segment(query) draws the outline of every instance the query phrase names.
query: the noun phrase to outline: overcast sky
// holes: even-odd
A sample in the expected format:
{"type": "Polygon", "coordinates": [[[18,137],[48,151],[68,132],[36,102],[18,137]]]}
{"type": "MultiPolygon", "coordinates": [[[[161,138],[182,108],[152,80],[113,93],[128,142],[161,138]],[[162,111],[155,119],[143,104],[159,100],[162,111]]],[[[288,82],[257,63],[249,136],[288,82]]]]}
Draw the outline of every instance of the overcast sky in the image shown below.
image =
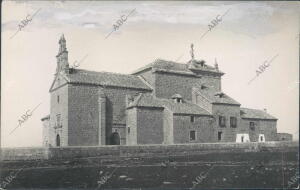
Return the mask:
{"type": "Polygon", "coordinates": [[[63,32],[67,42],[70,64],[81,59],[86,56],[79,68],[91,70],[123,73],[127,74],[153,61],[158,58],[185,63],[190,60],[190,44],[194,42],[195,58],[205,60],[207,64],[213,65],[216,57],[220,70],[226,73],[222,78],[222,87],[223,91],[246,107],[260,109],[266,108],[269,113],[278,118],[277,127],[279,132],[292,133],[298,140],[299,101],[299,18],[300,6],[299,2],[178,2],[98,2],[94,1],[50,2],[44,1],[22,2],[4,1],[2,5],[2,29],[1,112],[2,146],[42,146],[42,122],[39,120],[50,112],[50,102],[49,89],[54,77],[59,38],[63,32]],[[42,103],[33,113],[31,117],[10,135],[8,134],[18,125],[18,120],[28,109],[32,109],[42,103]],[[126,15],[135,10],[117,32],[113,32],[106,40],[105,38],[112,30],[114,24],[122,15],[126,15]],[[248,85],[248,83],[255,75],[260,65],[276,56],[265,71],[248,85]],[[216,26],[202,38],[201,37],[208,29],[208,24],[219,15],[223,15],[228,10],[220,23],[216,26]],[[18,28],[18,24],[28,16],[36,13],[30,22],[19,32],[14,36],[18,28]]]}

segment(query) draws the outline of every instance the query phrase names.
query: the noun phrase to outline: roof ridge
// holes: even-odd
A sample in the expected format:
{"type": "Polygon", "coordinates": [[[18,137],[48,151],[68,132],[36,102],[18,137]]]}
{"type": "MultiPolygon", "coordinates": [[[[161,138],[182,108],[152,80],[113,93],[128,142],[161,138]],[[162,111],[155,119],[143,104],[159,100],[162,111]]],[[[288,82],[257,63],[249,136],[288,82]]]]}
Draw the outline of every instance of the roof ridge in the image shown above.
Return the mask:
{"type": "Polygon", "coordinates": [[[136,100],[136,104],[134,105],[138,105],[139,101],[140,101],[142,96],[143,96],[143,93],[139,93],[139,94],[136,100]]]}
{"type": "Polygon", "coordinates": [[[137,76],[129,74],[119,73],[115,72],[101,71],[94,71],[83,69],[75,69],[75,71],[78,70],[78,71],[82,71],[91,72],[92,74],[103,73],[112,74],[124,76],[127,76],[136,78],[137,76]]]}
{"type": "Polygon", "coordinates": [[[142,82],[143,82],[150,88],[153,90],[153,88],[150,84],[150,82],[149,84],[147,80],[146,82],[146,79],[142,76],[140,75],[136,76],[142,80],[142,82]]]}
{"type": "Polygon", "coordinates": [[[202,107],[198,104],[191,102],[193,101],[185,100],[187,102],[200,108],[206,111],[210,114],[212,114],[210,111],[202,107]]]}
{"type": "MultiPolygon", "coordinates": [[[[196,93],[208,101],[208,102],[213,103],[213,100],[208,97],[207,97],[201,93],[200,89],[196,87],[193,87],[193,88],[196,92],[196,93]]],[[[208,91],[208,90],[207,89],[207,91],[208,91]]]]}
{"type": "MultiPolygon", "coordinates": [[[[239,107],[242,109],[247,109],[260,111],[264,112],[264,110],[253,108],[239,107]]],[[[267,113],[266,111],[265,113],[267,113]]]]}
{"type": "Polygon", "coordinates": [[[153,67],[156,63],[163,62],[163,61],[165,62],[169,62],[175,64],[185,65],[187,63],[175,62],[177,61],[168,60],[160,58],[158,58],[153,61],[137,69],[132,72],[131,73],[131,74],[135,74],[141,72],[145,70],[153,67]]]}

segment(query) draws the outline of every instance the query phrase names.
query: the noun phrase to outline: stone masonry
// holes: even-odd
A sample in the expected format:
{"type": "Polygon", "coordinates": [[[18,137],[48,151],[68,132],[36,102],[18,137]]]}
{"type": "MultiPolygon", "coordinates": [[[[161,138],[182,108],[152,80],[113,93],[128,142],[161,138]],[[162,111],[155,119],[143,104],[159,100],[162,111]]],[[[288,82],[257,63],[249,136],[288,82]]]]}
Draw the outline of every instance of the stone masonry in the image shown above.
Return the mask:
{"type": "Polygon", "coordinates": [[[104,72],[97,72],[70,68],[68,62],[68,53],[64,36],[59,39],[59,52],[57,56],[57,67],[53,82],[50,88],[50,115],[43,118],[43,146],[91,146],[114,145],[159,144],[175,144],[221,142],[259,142],[283,140],[291,141],[292,137],[288,134],[277,134],[276,119],[265,111],[246,108],[242,108],[241,104],[223,92],[221,86],[221,78],[224,74],[215,62],[214,67],[207,65],[205,61],[192,58],[189,62],[183,63],[161,60],[157,60],[141,68],[129,75],[104,72]]]}

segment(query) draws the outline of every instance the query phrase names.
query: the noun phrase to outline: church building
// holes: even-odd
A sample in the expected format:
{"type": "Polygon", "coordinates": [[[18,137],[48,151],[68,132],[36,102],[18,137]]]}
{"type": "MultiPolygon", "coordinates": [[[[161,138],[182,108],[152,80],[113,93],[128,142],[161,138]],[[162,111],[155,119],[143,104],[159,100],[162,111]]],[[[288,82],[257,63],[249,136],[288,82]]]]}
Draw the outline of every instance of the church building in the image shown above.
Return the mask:
{"type": "Polygon", "coordinates": [[[219,70],[217,62],[213,67],[209,65],[203,60],[195,60],[193,50],[193,44],[191,48],[191,60],[184,64],[159,59],[129,74],[123,74],[89,71],[70,67],[68,61],[68,53],[64,36],[62,35],[59,41],[59,51],[57,56],[57,66],[55,76],[49,91],[51,95],[50,104],[50,115],[43,118],[43,146],[91,146],[114,145],[164,144],[201,143],[226,142],[259,142],[283,140],[292,140],[292,135],[279,133],[278,135],[276,125],[278,119],[272,116],[265,110],[260,110],[241,107],[241,104],[222,91],[221,84],[221,79],[224,73],[219,70]]]}

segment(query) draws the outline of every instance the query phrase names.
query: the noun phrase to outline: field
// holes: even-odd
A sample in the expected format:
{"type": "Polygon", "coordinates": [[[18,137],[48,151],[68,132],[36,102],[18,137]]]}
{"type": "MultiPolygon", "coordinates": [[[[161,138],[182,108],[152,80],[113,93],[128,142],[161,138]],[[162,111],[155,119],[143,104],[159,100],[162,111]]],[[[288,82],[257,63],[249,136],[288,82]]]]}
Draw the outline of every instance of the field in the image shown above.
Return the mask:
{"type": "Polygon", "coordinates": [[[143,157],[118,157],[104,158],[94,157],[70,159],[48,160],[6,161],[2,161],[0,181],[2,186],[8,189],[35,189],[39,188],[56,189],[60,188],[79,189],[124,189],[128,188],[159,189],[214,189],[251,188],[255,189],[260,188],[297,188],[299,182],[294,180],[298,176],[298,148],[291,148],[271,151],[247,152],[222,152],[198,153],[195,155],[171,155],[143,157]],[[15,176],[8,184],[2,185],[10,175],[15,176]]]}

